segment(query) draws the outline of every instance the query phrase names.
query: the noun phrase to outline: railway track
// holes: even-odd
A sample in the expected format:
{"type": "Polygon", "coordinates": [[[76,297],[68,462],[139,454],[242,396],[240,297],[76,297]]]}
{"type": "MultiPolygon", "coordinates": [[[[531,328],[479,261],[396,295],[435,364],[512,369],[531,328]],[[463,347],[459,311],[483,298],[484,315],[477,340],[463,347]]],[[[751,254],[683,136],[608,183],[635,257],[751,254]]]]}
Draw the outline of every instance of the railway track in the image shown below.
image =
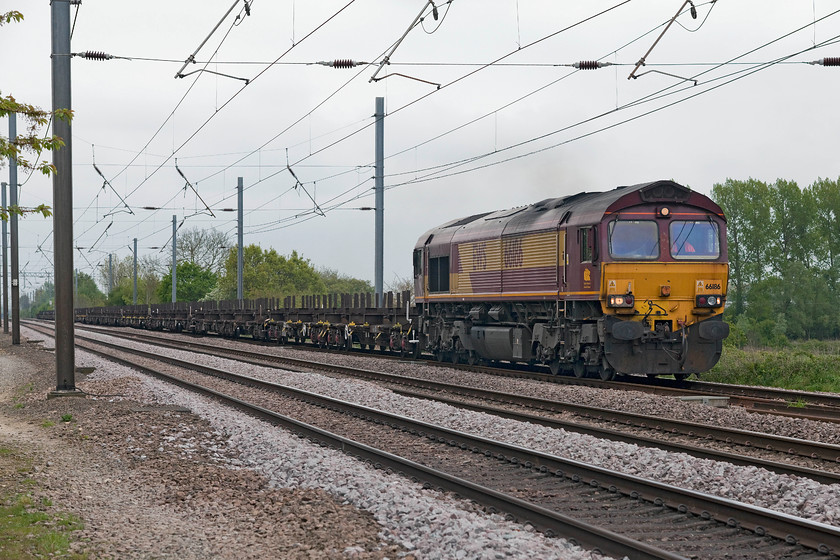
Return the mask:
{"type": "MultiPolygon", "coordinates": [[[[421,357],[428,365],[436,365],[495,376],[530,379],[553,383],[600,388],[638,391],[652,394],[675,397],[727,397],[731,404],[742,407],[748,411],[794,418],[801,418],[836,423],[840,423],[840,395],[780,389],[769,387],[757,387],[694,381],[681,381],[655,377],[627,376],[611,381],[551,374],[540,371],[548,369],[541,366],[527,366],[523,364],[512,364],[505,368],[480,365],[441,363],[436,359],[421,357]]],[[[295,343],[295,348],[316,352],[344,354],[346,350],[336,350],[295,343]]],[[[403,360],[407,357],[388,351],[374,354],[382,359],[403,360]]],[[[77,324],[76,328],[114,332],[115,327],[95,327],[77,324]]],[[[263,342],[242,338],[241,342],[262,346],[263,342]]],[[[193,337],[186,333],[183,337],[193,337]]]]}
{"type": "MultiPolygon", "coordinates": [[[[840,446],[788,437],[615,410],[470,387],[455,383],[443,383],[381,372],[258,353],[247,349],[232,349],[190,340],[171,342],[152,335],[130,332],[117,335],[128,339],[243,361],[250,364],[302,371],[314,370],[366,379],[385,384],[393,390],[407,396],[437,400],[458,407],[589,435],[595,437],[688,454],[695,457],[763,468],[776,473],[810,478],[824,484],[840,483],[840,446]],[[570,421],[557,418],[565,413],[571,413],[583,420],[570,421]],[[501,405],[489,407],[488,402],[501,405]]],[[[116,337],[113,329],[90,329],[116,337]]]]}
{"type": "MultiPolygon", "coordinates": [[[[118,344],[85,341],[79,345],[102,354],[88,345],[109,346],[117,351],[141,355],[148,360],[164,360],[168,363],[266,390],[281,391],[293,398],[335,411],[345,416],[361,417],[381,426],[408,442],[389,444],[412,462],[432,464],[437,473],[413,471],[410,475],[459,493],[528,521],[539,528],[568,535],[611,554],[629,554],[635,558],[667,558],[699,555],[705,558],[810,558],[840,550],[840,533],[835,528],[697,493],[683,490],[481,438],[301,391],[231,374],[137,350],[122,349],[118,344]],[[651,550],[649,544],[627,553],[628,543],[615,540],[603,541],[611,531],[628,533],[622,539],[648,539],[665,549],[664,554],[651,550]],[[609,525],[609,530],[597,537],[579,535],[579,530],[596,525],[609,525]],[[584,518],[573,531],[568,524],[558,527],[558,517],[565,518],[571,513],[584,518]],[[491,492],[449,479],[453,478],[480,480],[491,492]],[[415,455],[430,445],[439,451],[422,457],[415,455]],[[519,496],[501,498],[502,490],[510,488],[519,496]],[[445,460],[439,458],[441,446],[447,449],[445,460]],[[418,447],[417,438],[425,438],[427,445],[418,447]],[[553,512],[552,522],[548,523],[545,512],[553,512]],[[449,457],[450,452],[462,455],[456,459],[449,457]],[[452,465],[461,466],[454,474],[452,465]]],[[[334,445],[351,448],[349,443],[311,430],[311,426],[305,428],[307,436],[334,445]]],[[[406,464],[376,456],[374,460],[406,473],[406,464]]],[[[263,416],[267,409],[247,404],[251,412],[263,416]]],[[[204,392],[223,398],[219,392],[203,388],[204,392]]],[[[293,422],[287,424],[297,431],[303,429],[293,422]]],[[[246,406],[241,400],[234,403],[241,408],[246,406]]]]}
{"type": "Polygon", "coordinates": [[[605,381],[589,378],[578,378],[567,376],[557,376],[531,371],[521,368],[490,368],[482,366],[454,365],[459,369],[512,377],[524,377],[548,382],[608,389],[631,390],[659,395],[677,397],[727,397],[730,403],[752,412],[840,423],[840,396],[829,394],[761,387],[755,387],[695,381],[682,381],[663,378],[650,378],[638,376],[624,376],[612,381],[605,381]]]}

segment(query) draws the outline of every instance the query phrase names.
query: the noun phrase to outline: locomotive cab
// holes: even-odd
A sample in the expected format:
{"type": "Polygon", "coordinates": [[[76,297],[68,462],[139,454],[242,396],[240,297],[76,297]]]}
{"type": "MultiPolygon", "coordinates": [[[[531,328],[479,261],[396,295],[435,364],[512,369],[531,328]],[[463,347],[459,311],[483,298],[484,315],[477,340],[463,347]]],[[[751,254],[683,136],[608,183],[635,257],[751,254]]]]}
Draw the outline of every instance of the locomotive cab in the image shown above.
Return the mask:
{"type": "Polygon", "coordinates": [[[672,373],[679,378],[711,369],[719,358],[723,340],[728,334],[728,325],[721,320],[726,294],[728,268],[725,251],[725,223],[722,217],[708,210],[684,204],[673,203],[655,208],[653,212],[646,206],[625,209],[618,215],[606,221],[605,255],[601,276],[604,346],[605,361],[615,370],[626,373],[655,375],[672,373]]]}

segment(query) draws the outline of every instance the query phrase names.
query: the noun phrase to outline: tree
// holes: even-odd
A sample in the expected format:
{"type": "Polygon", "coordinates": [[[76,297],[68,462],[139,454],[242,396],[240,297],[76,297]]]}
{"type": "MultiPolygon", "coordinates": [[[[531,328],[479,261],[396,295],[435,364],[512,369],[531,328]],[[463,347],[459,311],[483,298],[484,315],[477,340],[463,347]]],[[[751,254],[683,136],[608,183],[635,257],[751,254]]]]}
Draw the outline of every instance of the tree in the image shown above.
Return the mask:
{"type": "Polygon", "coordinates": [[[370,293],[375,290],[369,281],[356,278],[341,273],[334,269],[326,268],[318,268],[318,273],[325,286],[325,291],[329,294],[341,294],[370,293]]]}
{"type": "Polygon", "coordinates": [[[92,277],[85,273],[79,272],[75,280],[76,294],[74,307],[96,307],[104,305],[107,297],[100,291],[92,277]]]}
{"type": "MultiPolygon", "coordinates": [[[[69,122],[74,114],[68,109],[61,109],[54,112],[48,112],[37,107],[16,101],[12,95],[3,96],[0,91],[0,118],[13,113],[21,116],[24,122],[23,133],[11,139],[0,135],[0,169],[4,166],[6,160],[10,158],[16,162],[19,167],[31,171],[39,171],[46,175],[56,173],[56,167],[47,161],[38,161],[43,151],[55,151],[66,144],[59,136],[41,137],[37,130],[47,125],[51,118],[58,118],[69,122]],[[28,158],[36,155],[36,160],[33,164],[28,158]]],[[[28,213],[40,213],[46,218],[52,214],[49,206],[42,204],[36,207],[28,208],[12,206],[6,208],[0,207],[0,218],[7,220],[10,213],[21,215],[28,213]]],[[[13,21],[18,22],[23,21],[23,15],[16,11],[0,13],[0,26],[13,21]]]]}
{"type": "Polygon", "coordinates": [[[752,343],[782,345],[789,339],[840,337],[840,319],[836,312],[840,302],[840,245],[837,234],[840,229],[840,191],[838,181],[820,180],[803,190],[794,182],[780,179],[770,186],[752,179],[746,181],[727,180],[724,185],[714,185],[713,196],[727,215],[730,268],[730,286],[735,305],[726,311],[727,317],[752,343]]]}
{"type": "Polygon", "coordinates": [[[815,242],[817,249],[817,258],[821,261],[824,268],[833,271],[834,282],[838,279],[840,268],[840,220],[840,178],[834,181],[820,178],[808,189],[814,201],[814,233],[816,238],[815,242]]]}
{"type": "Polygon", "coordinates": [[[789,263],[797,262],[809,267],[813,261],[813,227],[812,217],[815,212],[814,200],[809,191],[803,192],[795,182],[778,179],[769,189],[769,201],[772,212],[769,226],[770,233],[768,259],[769,265],[779,273],[784,274],[784,270],[789,263]]]}
{"type": "MultiPolygon", "coordinates": [[[[278,297],[278,298],[290,295],[325,293],[326,289],[324,282],[309,261],[294,251],[287,257],[280,255],[273,249],[264,251],[258,246],[253,244],[245,247],[243,254],[243,276],[244,298],[248,299],[278,297]]],[[[237,252],[235,248],[230,250],[224,265],[218,288],[212,296],[219,299],[235,299],[237,295],[237,252]]]]}
{"type": "Polygon", "coordinates": [[[55,291],[55,285],[51,282],[45,282],[41,287],[35,290],[32,300],[30,301],[28,297],[21,297],[20,306],[21,316],[30,317],[35,317],[41,311],[54,309],[55,291]]]}
{"type": "MultiPolygon", "coordinates": [[[[113,266],[109,268],[107,259],[100,263],[98,269],[99,283],[106,288],[110,285],[111,289],[107,296],[106,305],[133,305],[134,281],[134,267],[133,254],[113,261],[113,266]]],[[[157,292],[160,281],[159,272],[162,268],[160,260],[152,256],[146,255],[138,258],[138,281],[137,286],[138,304],[160,303],[157,292]]]]}
{"type": "Polygon", "coordinates": [[[208,229],[201,229],[195,228],[179,233],[177,240],[177,250],[179,262],[192,262],[214,273],[219,273],[229,252],[231,243],[227,234],[219,231],[214,228],[208,229]]]}
{"type": "MultiPolygon", "coordinates": [[[[204,298],[209,292],[215,288],[217,281],[217,275],[195,263],[189,262],[178,263],[176,268],[177,282],[176,295],[178,301],[198,301],[204,298]]],[[[158,286],[157,293],[160,302],[172,302],[172,277],[171,272],[162,278],[158,286]]]]}
{"type": "Polygon", "coordinates": [[[397,293],[401,293],[407,291],[410,293],[411,300],[413,301],[414,297],[414,283],[412,278],[405,278],[395,274],[394,279],[385,286],[385,290],[397,293]]]}
{"type": "Polygon", "coordinates": [[[770,190],[766,184],[751,178],[746,181],[728,179],[722,184],[714,184],[712,191],[712,197],[722,208],[726,217],[729,244],[730,280],[730,288],[734,295],[734,312],[737,316],[743,313],[746,305],[747,291],[751,285],[763,277],[767,259],[767,252],[770,241],[768,225],[771,221],[770,190]]]}

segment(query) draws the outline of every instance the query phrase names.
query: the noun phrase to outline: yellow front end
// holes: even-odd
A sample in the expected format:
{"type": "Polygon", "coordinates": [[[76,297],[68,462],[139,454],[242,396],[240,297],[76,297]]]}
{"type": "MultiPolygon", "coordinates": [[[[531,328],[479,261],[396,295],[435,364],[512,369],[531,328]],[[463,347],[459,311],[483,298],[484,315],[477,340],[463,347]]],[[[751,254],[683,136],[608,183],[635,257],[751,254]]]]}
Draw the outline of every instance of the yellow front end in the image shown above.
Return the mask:
{"type": "Polygon", "coordinates": [[[602,332],[606,359],[618,372],[654,375],[699,373],[712,368],[719,359],[723,340],[728,334],[728,325],[722,321],[728,276],[728,264],[719,262],[696,262],[652,263],[626,262],[622,263],[605,263],[602,269],[601,302],[604,315],[602,332]]]}
{"type": "MultiPolygon", "coordinates": [[[[646,317],[651,321],[671,321],[671,330],[677,330],[683,326],[688,326],[723,312],[728,276],[728,264],[719,262],[709,263],[681,263],[605,263],[602,269],[602,309],[605,315],[616,315],[626,319],[642,320],[646,317]],[[609,295],[633,295],[633,307],[609,307],[609,295]],[[698,306],[698,296],[722,297],[721,302],[713,306],[698,306]]],[[[655,327],[651,322],[650,329],[655,327]]]]}

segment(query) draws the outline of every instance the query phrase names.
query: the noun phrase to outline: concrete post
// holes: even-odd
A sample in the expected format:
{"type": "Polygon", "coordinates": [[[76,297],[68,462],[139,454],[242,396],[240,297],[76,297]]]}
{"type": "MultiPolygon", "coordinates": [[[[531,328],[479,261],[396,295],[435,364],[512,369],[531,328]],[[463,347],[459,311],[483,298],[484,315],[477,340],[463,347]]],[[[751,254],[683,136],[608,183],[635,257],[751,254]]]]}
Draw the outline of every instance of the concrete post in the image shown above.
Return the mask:
{"type": "Polygon", "coordinates": [[[375,293],[380,295],[380,302],[383,292],[384,242],[384,114],[384,97],[377,97],[375,107],[375,228],[375,293]]]}

